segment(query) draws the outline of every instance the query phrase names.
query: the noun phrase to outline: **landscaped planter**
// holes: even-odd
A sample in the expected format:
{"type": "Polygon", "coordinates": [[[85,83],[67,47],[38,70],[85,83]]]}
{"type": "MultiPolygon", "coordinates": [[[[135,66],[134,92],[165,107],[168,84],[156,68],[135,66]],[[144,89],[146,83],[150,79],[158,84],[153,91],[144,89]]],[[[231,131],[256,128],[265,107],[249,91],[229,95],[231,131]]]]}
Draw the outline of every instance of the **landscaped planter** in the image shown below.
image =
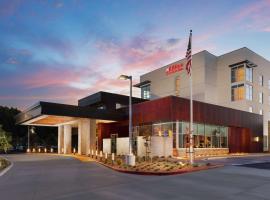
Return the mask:
{"type": "Polygon", "coordinates": [[[163,159],[162,161],[158,159],[154,161],[150,161],[146,162],[146,161],[136,163],[136,166],[130,166],[123,164],[123,160],[119,158],[118,158],[113,163],[110,159],[105,160],[104,158],[100,159],[96,158],[98,159],[93,159],[97,162],[102,165],[119,172],[126,173],[134,174],[147,175],[169,175],[180,174],[198,171],[204,170],[211,169],[223,166],[224,165],[215,165],[209,164],[197,163],[192,166],[178,161],[178,162],[168,159],[163,159]]]}

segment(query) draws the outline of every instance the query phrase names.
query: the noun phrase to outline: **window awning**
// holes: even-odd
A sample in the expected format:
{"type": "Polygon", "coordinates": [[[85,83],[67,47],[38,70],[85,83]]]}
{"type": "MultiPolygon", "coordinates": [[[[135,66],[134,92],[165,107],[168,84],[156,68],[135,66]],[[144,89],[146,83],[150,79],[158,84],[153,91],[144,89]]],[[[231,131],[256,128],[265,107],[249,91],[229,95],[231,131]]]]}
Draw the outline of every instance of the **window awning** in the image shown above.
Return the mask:
{"type": "Polygon", "coordinates": [[[134,85],[132,86],[140,88],[151,83],[151,81],[147,80],[145,81],[144,81],[134,85]]]}

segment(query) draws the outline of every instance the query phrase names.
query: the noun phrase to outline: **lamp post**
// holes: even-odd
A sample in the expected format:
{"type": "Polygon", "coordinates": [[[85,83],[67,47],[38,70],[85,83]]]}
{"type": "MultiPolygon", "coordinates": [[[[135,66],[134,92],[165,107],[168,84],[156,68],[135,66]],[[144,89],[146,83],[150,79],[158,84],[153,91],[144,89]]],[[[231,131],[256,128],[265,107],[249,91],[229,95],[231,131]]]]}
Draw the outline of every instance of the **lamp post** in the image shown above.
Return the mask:
{"type": "Polygon", "coordinates": [[[125,75],[121,75],[120,74],[119,79],[124,80],[129,80],[130,82],[130,87],[129,104],[129,155],[126,155],[126,164],[133,166],[135,165],[135,156],[133,155],[132,148],[132,76],[125,75]]]}

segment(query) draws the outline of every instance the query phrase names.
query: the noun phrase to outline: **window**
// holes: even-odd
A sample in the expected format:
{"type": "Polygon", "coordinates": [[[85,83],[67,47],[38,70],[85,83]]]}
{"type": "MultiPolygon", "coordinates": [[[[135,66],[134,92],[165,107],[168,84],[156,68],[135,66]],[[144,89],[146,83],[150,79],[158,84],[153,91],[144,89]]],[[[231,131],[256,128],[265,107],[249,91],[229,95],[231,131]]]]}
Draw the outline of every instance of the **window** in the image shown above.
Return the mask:
{"type": "Polygon", "coordinates": [[[231,99],[232,101],[243,100],[244,98],[245,90],[244,88],[244,84],[241,84],[237,85],[233,85],[231,88],[231,99]]]}
{"type": "Polygon", "coordinates": [[[261,108],[259,111],[260,116],[261,115],[263,115],[263,110],[261,108]]]}
{"type": "Polygon", "coordinates": [[[263,93],[261,91],[259,94],[259,103],[263,104],[263,93]]]}
{"type": "Polygon", "coordinates": [[[228,128],[226,127],[220,127],[220,147],[223,148],[227,148],[228,146],[228,128]]]}
{"type": "Polygon", "coordinates": [[[246,81],[248,81],[252,83],[253,81],[253,68],[247,67],[246,68],[246,81]]]}
{"type": "Polygon", "coordinates": [[[259,77],[259,85],[262,86],[263,86],[263,76],[261,74],[259,77]]]}
{"type": "Polygon", "coordinates": [[[264,148],[267,148],[268,146],[268,137],[269,136],[265,135],[263,137],[264,148]]]}
{"type": "Polygon", "coordinates": [[[146,99],[150,99],[150,84],[146,85],[141,87],[141,98],[146,99]]]}
{"type": "Polygon", "coordinates": [[[197,143],[199,148],[201,148],[205,147],[205,133],[204,135],[205,130],[204,130],[205,128],[203,124],[198,124],[197,131],[198,143],[197,143]]]}
{"type": "Polygon", "coordinates": [[[231,70],[231,83],[239,82],[244,81],[245,77],[245,70],[244,65],[239,65],[241,66],[233,67],[231,70]]]}
{"type": "Polygon", "coordinates": [[[180,78],[178,75],[175,79],[175,96],[179,96],[180,94],[180,78]]]}
{"type": "Polygon", "coordinates": [[[253,89],[252,85],[246,84],[246,99],[252,101],[253,93],[253,89]]]}
{"type": "Polygon", "coordinates": [[[253,112],[253,107],[251,105],[249,108],[249,112],[253,113],[251,112],[253,112]]]}

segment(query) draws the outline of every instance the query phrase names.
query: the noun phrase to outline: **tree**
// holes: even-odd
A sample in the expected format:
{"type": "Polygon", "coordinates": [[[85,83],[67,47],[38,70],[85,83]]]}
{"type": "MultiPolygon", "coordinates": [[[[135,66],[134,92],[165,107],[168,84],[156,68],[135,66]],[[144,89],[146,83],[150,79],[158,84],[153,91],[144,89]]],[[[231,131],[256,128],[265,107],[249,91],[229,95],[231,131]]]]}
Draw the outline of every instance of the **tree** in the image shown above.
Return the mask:
{"type": "Polygon", "coordinates": [[[0,151],[5,151],[3,152],[7,153],[7,150],[13,146],[11,144],[12,138],[10,133],[5,131],[2,129],[2,125],[0,125],[0,151]]]}

